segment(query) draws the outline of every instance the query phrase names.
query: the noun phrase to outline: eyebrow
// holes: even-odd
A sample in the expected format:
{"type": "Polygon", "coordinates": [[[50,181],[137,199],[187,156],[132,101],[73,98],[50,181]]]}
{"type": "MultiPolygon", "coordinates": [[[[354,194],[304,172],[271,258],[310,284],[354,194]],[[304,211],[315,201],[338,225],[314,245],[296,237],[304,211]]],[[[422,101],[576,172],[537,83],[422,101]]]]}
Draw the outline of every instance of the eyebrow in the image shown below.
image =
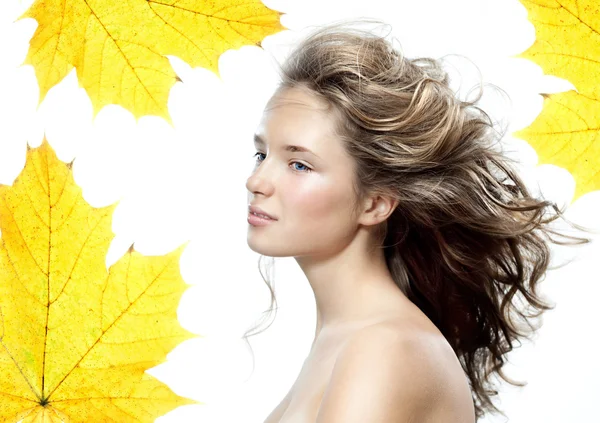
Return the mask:
{"type": "MultiPolygon", "coordinates": [[[[287,151],[296,152],[303,152],[311,154],[318,158],[320,157],[306,147],[294,145],[284,145],[281,147],[287,151]]],[[[254,142],[255,144],[259,144],[264,146],[266,144],[264,140],[262,139],[260,135],[254,134],[254,142]]]]}

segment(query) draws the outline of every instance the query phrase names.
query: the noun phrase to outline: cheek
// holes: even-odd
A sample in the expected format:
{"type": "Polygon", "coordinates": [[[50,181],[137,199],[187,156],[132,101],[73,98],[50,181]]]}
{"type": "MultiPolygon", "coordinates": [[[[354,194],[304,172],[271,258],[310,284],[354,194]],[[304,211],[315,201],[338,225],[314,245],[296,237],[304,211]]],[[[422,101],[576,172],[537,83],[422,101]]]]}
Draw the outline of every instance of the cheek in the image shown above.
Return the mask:
{"type": "Polygon", "coordinates": [[[350,199],[344,187],[333,184],[324,185],[320,184],[313,184],[315,185],[304,187],[298,187],[289,203],[292,207],[291,212],[293,213],[296,224],[295,226],[311,232],[312,235],[320,237],[325,234],[332,236],[338,236],[334,234],[339,231],[346,233],[350,215],[349,209],[350,199]]]}
{"type": "Polygon", "coordinates": [[[296,218],[301,218],[302,220],[319,221],[327,219],[335,210],[338,195],[335,191],[332,186],[317,183],[306,185],[297,185],[291,193],[289,204],[294,208],[292,210],[296,218]]]}

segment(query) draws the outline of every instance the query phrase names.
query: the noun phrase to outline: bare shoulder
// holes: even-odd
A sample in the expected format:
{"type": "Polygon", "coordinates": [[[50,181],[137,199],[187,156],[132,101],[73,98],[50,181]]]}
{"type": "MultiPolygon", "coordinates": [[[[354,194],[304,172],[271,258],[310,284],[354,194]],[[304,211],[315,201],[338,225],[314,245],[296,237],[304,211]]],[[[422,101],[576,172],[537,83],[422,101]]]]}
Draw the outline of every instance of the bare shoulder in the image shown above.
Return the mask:
{"type": "Polygon", "coordinates": [[[363,366],[375,366],[389,369],[390,373],[400,376],[404,376],[403,380],[397,377],[392,383],[404,383],[409,380],[422,389],[415,389],[413,393],[417,395],[421,392],[429,401],[441,398],[449,381],[448,361],[452,359],[449,354],[454,354],[451,348],[445,348],[443,336],[422,330],[415,326],[387,322],[368,327],[356,333],[348,342],[342,353],[345,360],[357,360],[369,358],[378,360],[362,361],[363,366]]]}
{"type": "Polygon", "coordinates": [[[363,328],[350,338],[338,356],[318,414],[317,422],[357,422],[361,421],[380,422],[474,422],[471,394],[460,365],[450,346],[433,331],[421,330],[418,325],[387,322],[363,328]]]}
{"type": "Polygon", "coordinates": [[[394,352],[404,353],[406,358],[413,358],[422,364],[440,367],[438,371],[448,367],[444,365],[436,366],[441,360],[446,359],[457,360],[454,352],[444,337],[432,323],[428,326],[412,321],[398,321],[390,320],[368,326],[355,333],[353,337],[349,339],[347,346],[350,350],[360,348],[376,350],[393,348],[394,352]]]}

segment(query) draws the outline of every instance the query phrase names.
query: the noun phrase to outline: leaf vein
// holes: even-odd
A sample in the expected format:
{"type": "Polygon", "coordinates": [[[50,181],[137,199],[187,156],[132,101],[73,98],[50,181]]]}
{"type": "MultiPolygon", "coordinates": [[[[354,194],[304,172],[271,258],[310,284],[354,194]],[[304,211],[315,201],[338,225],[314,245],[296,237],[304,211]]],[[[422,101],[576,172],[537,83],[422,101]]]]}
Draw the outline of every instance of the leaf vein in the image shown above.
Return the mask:
{"type": "Polygon", "coordinates": [[[31,390],[37,398],[41,400],[41,396],[32,385],[25,375],[23,371],[5,344],[2,337],[1,339],[0,337],[0,343],[4,348],[6,352],[13,362],[15,366],[23,377],[26,383],[27,383],[31,390]]]}
{"type": "MultiPolygon", "coordinates": [[[[20,228],[18,225],[14,215],[12,211],[8,206],[7,209],[13,221],[13,227],[16,228],[20,236],[24,246],[26,247],[28,252],[30,256],[33,260],[37,267],[43,275],[48,276],[46,272],[43,271],[39,265],[36,260],[28,246],[28,245],[20,228]]],[[[8,257],[9,257],[9,261],[13,262],[12,261],[9,254],[8,253],[9,249],[6,249],[8,257]]]]}
{"type": "Polygon", "coordinates": [[[149,1],[149,5],[151,9],[154,13],[156,17],[160,19],[164,24],[170,27],[181,35],[181,36],[189,41],[191,45],[193,45],[208,61],[208,56],[203,49],[196,45],[194,41],[188,37],[188,36],[158,14],[153,8],[150,1],[149,1]]]}
{"type": "Polygon", "coordinates": [[[534,52],[536,53],[532,53],[532,56],[536,55],[553,56],[560,56],[574,58],[579,60],[592,62],[598,64],[600,64],[600,60],[598,60],[586,57],[574,55],[575,54],[569,54],[561,52],[534,52]]]}
{"type": "MultiPolygon", "coordinates": [[[[112,40],[116,47],[117,47],[123,58],[136,77],[139,83],[144,89],[148,95],[155,103],[159,108],[160,106],[157,100],[153,97],[138,75],[135,71],[135,67],[132,65],[124,51],[122,50],[117,41],[108,30],[89,4],[87,0],[83,0],[88,7],[93,15],[102,27],[110,40],[112,40]]],[[[103,60],[104,54],[102,58],[103,60]]],[[[99,73],[102,74],[102,72],[99,73]]]]}
{"type": "Polygon", "coordinates": [[[107,345],[129,345],[138,343],[142,342],[153,341],[163,340],[164,339],[181,338],[182,336],[181,334],[178,334],[174,335],[169,335],[161,336],[150,338],[146,338],[135,340],[126,341],[120,342],[117,341],[113,342],[102,341],[102,344],[107,345]]]}
{"type": "Polygon", "coordinates": [[[153,284],[157,281],[159,277],[162,273],[167,268],[169,264],[166,264],[165,266],[139,295],[123,310],[105,330],[103,330],[99,337],[95,341],[82,356],[78,361],[65,375],[61,381],[57,383],[57,384],[47,398],[49,398],[71,373],[74,369],[78,367],[83,360],[94,348],[111,328],[125,315],[132,305],[142,297],[153,284]]]}

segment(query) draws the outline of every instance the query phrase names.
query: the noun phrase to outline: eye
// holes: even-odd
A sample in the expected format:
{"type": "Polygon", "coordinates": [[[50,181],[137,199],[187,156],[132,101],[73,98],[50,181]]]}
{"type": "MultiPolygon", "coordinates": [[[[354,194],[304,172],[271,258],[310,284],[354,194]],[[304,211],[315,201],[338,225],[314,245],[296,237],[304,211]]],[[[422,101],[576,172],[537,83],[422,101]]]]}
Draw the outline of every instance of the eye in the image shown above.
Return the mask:
{"type": "MultiPolygon", "coordinates": [[[[302,166],[304,166],[305,170],[300,170],[294,169],[294,171],[302,173],[309,173],[313,170],[300,162],[295,161],[289,164],[298,164],[302,166]]],[[[252,156],[255,157],[260,155],[264,155],[264,153],[257,152],[252,156]]],[[[259,162],[259,158],[257,157],[256,161],[259,162]]],[[[261,159],[260,162],[262,161],[261,159]]]]}

